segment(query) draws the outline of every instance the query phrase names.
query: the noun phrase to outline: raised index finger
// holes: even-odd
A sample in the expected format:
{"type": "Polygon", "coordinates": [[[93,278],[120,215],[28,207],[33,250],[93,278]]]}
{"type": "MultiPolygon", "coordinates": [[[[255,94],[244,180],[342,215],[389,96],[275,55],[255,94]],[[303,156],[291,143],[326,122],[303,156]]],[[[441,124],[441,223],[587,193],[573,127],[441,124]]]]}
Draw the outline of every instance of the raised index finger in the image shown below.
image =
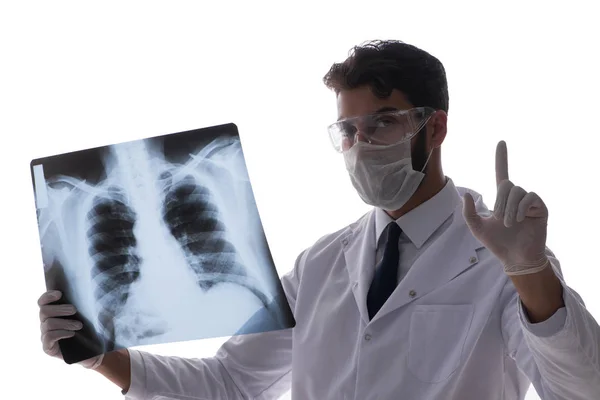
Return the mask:
{"type": "Polygon", "coordinates": [[[506,141],[500,141],[497,146],[496,153],[496,182],[498,187],[502,181],[509,179],[508,169],[507,150],[506,141]]]}

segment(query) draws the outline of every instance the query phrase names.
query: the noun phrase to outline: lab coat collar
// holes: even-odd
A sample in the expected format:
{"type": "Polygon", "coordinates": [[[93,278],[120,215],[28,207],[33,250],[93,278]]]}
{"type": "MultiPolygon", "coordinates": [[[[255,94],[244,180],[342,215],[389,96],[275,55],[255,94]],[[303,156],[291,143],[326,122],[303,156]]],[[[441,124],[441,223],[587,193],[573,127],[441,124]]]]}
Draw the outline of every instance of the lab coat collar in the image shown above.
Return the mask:
{"type": "Polygon", "coordinates": [[[373,323],[395,310],[416,300],[448,282],[468,269],[476,266],[478,261],[477,250],[484,246],[471,233],[465,222],[462,212],[463,202],[461,197],[466,192],[471,193],[475,201],[476,210],[482,214],[490,213],[479,194],[469,189],[455,187],[453,193],[455,207],[451,213],[452,221],[446,232],[428,247],[427,251],[418,258],[387,301],[374,318],[370,322],[366,305],[366,299],[369,287],[373,278],[376,260],[375,252],[376,248],[376,211],[372,210],[348,228],[341,238],[344,259],[350,276],[353,293],[361,316],[366,324],[373,323]]]}
{"type": "MultiPolygon", "coordinates": [[[[421,248],[427,240],[447,219],[453,212],[456,206],[461,200],[457,193],[457,189],[452,180],[448,178],[446,184],[442,190],[429,200],[397,219],[396,222],[409,239],[417,248],[421,248]]],[[[375,210],[375,237],[377,248],[383,232],[389,223],[395,221],[383,210],[379,208],[375,210]]]]}

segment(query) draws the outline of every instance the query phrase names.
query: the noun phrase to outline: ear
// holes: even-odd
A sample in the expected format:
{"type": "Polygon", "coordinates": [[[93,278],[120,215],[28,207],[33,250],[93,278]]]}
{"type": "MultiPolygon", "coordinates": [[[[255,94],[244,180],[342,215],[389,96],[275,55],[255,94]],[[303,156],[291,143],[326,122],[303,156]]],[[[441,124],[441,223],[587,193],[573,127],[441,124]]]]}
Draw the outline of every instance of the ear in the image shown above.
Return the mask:
{"type": "Polygon", "coordinates": [[[442,110],[437,110],[430,120],[429,123],[431,131],[430,138],[430,142],[433,148],[440,148],[445,139],[447,131],[447,113],[442,110]]]}

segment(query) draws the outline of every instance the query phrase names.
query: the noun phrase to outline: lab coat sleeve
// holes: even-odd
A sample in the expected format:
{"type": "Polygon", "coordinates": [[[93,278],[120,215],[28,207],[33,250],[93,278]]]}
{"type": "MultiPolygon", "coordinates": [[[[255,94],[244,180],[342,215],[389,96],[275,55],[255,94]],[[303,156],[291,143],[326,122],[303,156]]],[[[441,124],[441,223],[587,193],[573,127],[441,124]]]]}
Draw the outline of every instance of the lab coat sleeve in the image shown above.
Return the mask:
{"type": "Polygon", "coordinates": [[[567,286],[563,278],[560,263],[549,249],[547,254],[554,269],[562,284],[565,307],[561,308],[547,320],[540,323],[532,324],[527,317],[515,288],[509,279],[503,294],[507,300],[502,315],[502,331],[508,356],[515,360],[520,370],[529,377],[536,391],[542,400],[581,400],[600,399],[600,326],[586,308],[582,299],[574,290],[567,286]]]}
{"type": "MultiPolygon", "coordinates": [[[[164,398],[175,399],[230,400],[254,399],[258,400],[278,398],[290,389],[291,377],[292,343],[292,328],[262,333],[234,336],[222,345],[214,357],[197,359],[153,355],[145,352],[130,350],[131,360],[131,384],[129,390],[125,395],[125,400],[140,400],[164,398]]],[[[294,312],[297,289],[299,284],[299,267],[304,253],[298,257],[294,269],[282,277],[283,288],[291,308],[294,312]]]]}

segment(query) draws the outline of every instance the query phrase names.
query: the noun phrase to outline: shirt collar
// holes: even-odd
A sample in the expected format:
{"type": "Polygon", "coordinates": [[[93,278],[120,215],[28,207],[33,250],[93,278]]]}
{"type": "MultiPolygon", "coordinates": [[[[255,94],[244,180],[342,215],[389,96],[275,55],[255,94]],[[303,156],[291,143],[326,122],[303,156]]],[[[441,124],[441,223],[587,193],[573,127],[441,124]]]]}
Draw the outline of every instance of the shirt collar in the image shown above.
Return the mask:
{"type": "MultiPolygon", "coordinates": [[[[417,248],[420,248],[430,237],[454,211],[460,200],[459,194],[452,180],[448,178],[448,181],[443,189],[430,199],[401,217],[396,221],[404,233],[417,248]]],[[[393,220],[383,209],[376,208],[375,223],[376,243],[378,243],[385,228],[393,220]]]]}

